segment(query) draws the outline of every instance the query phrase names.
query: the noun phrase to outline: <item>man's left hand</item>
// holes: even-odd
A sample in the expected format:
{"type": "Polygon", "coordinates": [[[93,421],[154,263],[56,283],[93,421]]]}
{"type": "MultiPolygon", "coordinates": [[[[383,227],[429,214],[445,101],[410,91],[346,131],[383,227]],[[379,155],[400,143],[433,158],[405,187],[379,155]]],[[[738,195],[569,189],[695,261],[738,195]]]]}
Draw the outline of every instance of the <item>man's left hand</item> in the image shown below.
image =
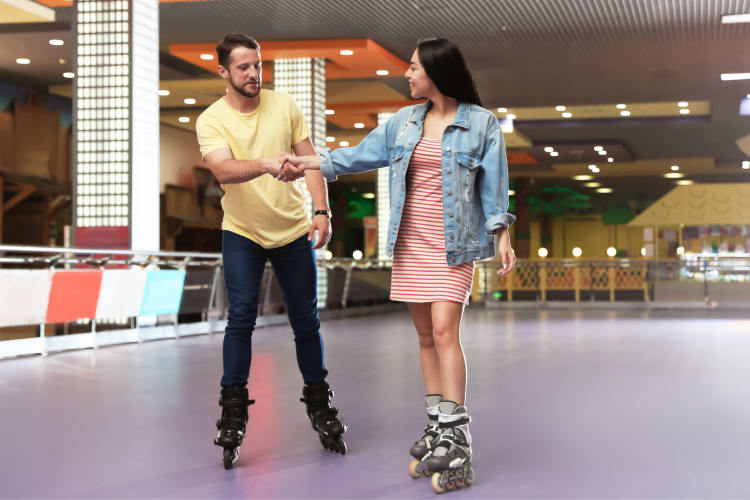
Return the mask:
{"type": "Polygon", "coordinates": [[[332,235],[332,227],[331,222],[327,216],[322,214],[318,214],[313,218],[308,236],[308,241],[312,241],[316,230],[318,233],[318,238],[313,247],[313,249],[318,249],[323,247],[329,242],[332,235]]]}

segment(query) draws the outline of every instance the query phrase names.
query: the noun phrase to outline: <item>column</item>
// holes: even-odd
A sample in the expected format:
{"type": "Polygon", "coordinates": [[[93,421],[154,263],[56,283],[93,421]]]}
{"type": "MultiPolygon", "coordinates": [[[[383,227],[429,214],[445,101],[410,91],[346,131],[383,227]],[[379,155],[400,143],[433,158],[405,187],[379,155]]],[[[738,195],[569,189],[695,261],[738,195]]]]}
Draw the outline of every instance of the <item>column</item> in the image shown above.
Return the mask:
{"type": "MultiPolygon", "coordinates": [[[[325,58],[283,58],[274,60],[273,74],[274,90],[286,92],[292,96],[306,120],[312,143],[317,149],[325,146],[326,129],[325,108],[325,58]]],[[[328,287],[327,276],[327,270],[323,265],[324,260],[323,256],[328,248],[324,247],[317,250],[318,260],[318,308],[325,308],[328,287]]],[[[308,214],[312,214],[314,209],[311,197],[304,180],[298,180],[301,184],[305,197],[305,203],[308,214]]]]}
{"type": "MultiPolygon", "coordinates": [[[[319,58],[294,58],[292,59],[278,59],[274,61],[273,73],[274,83],[274,90],[286,92],[293,97],[306,120],[312,142],[316,148],[323,147],[325,143],[326,130],[325,107],[325,59],[319,58]]],[[[305,196],[308,212],[312,214],[313,208],[311,199],[305,185],[305,196]]]]}
{"type": "Polygon", "coordinates": [[[75,245],[80,247],[119,248],[153,251],[159,250],[159,89],[158,0],[77,0],[74,5],[74,71],[76,75],[73,86],[74,131],[73,150],[73,224],[75,231],[75,245]]]}

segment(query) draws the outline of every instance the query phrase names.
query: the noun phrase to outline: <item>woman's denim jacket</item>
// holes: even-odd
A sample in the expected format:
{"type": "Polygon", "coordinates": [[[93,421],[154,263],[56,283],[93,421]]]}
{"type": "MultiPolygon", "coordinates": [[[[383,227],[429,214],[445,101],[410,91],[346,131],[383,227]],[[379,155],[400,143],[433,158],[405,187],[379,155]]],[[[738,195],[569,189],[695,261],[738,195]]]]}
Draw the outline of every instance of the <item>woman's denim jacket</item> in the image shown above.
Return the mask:
{"type": "MultiPolygon", "coordinates": [[[[442,182],[446,259],[450,266],[494,256],[495,252],[493,232],[499,228],[508,227],[515,221],[515,216],[508,213],[508,178],[505,145],[501,129],[494,115],[480,106],[460,103],[454,123],[445,129],[442,139],[442,182]]],[[[387,121],[372,131],[355,147],[334,150],[324,149],[320,154],[320,169],[328,181],[335,181],[338,175],[353,174],[390,166],[390,218],[387,242],[387,254],[392,255],[399,228],[405,200],[407,169],[414,149],[422,136],[424,120],[429,104],[425,103],[403,108],[387,121]]]]}

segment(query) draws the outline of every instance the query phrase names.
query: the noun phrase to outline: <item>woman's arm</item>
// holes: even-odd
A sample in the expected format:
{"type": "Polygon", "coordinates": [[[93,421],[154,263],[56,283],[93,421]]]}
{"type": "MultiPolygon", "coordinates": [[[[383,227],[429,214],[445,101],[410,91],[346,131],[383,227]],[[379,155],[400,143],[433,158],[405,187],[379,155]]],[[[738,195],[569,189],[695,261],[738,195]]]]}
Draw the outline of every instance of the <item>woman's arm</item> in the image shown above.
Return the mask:
{"type": "Polygon", "coordinates": [[[288,160],[293,164],[307,170],[321,170],[327,181],[335,181],[339,175],[354,174],[389,166],[390,162],[390,130],[395,116],[372,130],[357,146],[341,148],[331,151],[327,147],[317,155],[296,157],[288,160]]]}
{"type": "Polygon", "coordinates": [[[507,213],[508,203],[508,175],[505,145],[501,129],[495,117],[491,115],[485,142],[485,146],[481,162],[482,169],[478,176],[479,195],[485,217],[485,229],[488,234],[493,234],[498,229],[511,227],[516,218],[513,214],[507,213]]]}

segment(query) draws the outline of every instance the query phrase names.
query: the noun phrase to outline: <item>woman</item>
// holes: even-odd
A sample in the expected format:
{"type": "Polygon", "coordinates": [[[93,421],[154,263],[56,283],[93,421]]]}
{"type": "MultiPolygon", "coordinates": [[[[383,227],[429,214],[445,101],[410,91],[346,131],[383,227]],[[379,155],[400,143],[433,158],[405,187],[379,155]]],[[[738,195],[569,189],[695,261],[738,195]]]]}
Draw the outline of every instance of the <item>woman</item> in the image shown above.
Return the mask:
{"type": "Polygon", "coordinates": [[[406,301],[418,334],[421,366],[426,386],[425,402],[429,421],[423,436],[412,446],[411,453],[415,458],[410,467],[413,476],[418,477],[427,471],[434,471],[433,486],[437,490],[472,481],[470,421],[465,403],[466,365],[459,337],[460,320],[471,291],[474,261],[492,256],[496,250],[502,261],[498,276],[513,270],[515,257],[509,241],[508,229],[516,217],[507,213],[508,197],[507,166],[502,132],[494,115],[483,108],[471,75],[457,46],[444,38],[419,41],[405,76],[409,81],[412,98],[428,98],[428,103],[402,108],[389,120],[375,129],[356,147],[325,151],[319,155],[291,158],[290,162],[301,169],[320,169],[330,182],[342,174],[351,174],[389,166],[391,215],[387,247],[393,258],[391,300],[406,301]]]}

